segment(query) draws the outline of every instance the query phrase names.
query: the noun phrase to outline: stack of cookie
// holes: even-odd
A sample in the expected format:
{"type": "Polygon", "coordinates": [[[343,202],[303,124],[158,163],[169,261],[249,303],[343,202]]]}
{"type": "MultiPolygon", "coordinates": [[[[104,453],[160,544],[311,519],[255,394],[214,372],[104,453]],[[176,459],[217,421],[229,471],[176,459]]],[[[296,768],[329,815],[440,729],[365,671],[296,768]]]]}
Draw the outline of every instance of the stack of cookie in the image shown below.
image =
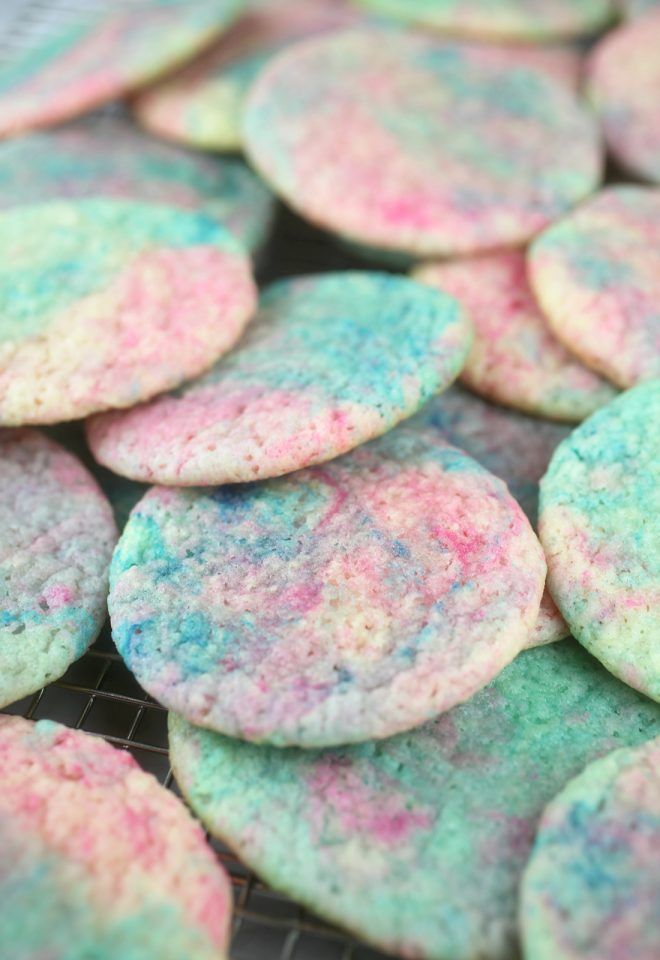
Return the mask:
{"type": "MultiPolygon", "coordinates": [[[[191,810],[271,885],[384,950],[409,958],[508,960],[511,956],[651,960],[657,956],[660,876],[651,850],[660,840],[660,186],[660,12],[626,5],[626,19],[585,54],[578,42],[613,25],[610,0],[362,0],[353,6],[328,0],[142,0],[87,19],[0,75],[0,534],[0,708],[56,680],[93,644],[109,611],[116,648],[145,691],[168,709],[172,768],[191,810]],[[276,197],[326,235],[347,269],[315,269],[256,288],[265,264],[277,257],[276,197]],[[48,427],[83,420],[73,444],[55,442],[48,427]],[[603,185],[605,146],[620,169],[603,185]],[[120,96],[124,106],[79,117],[120,96]]],[[[231,909],[227,878],[184,808],[120,751],[56,724],[0,718],[0,958],[208,958],[225,956],[231,909]]]]}

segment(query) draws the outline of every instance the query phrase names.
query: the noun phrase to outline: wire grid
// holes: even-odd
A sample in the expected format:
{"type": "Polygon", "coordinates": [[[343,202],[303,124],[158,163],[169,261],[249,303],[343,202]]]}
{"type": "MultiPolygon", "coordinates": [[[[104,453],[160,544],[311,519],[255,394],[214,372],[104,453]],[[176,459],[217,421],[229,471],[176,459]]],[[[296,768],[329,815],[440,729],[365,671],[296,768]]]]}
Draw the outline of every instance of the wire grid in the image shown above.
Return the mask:
{"type": "MultiPolygon", "coordinates": [[[[107,623],[95,645],[78,661],[73,664],[62,679],[2,711],[35,720],[50,719],[94,735],[100,735],[117,747],[129,750],[143,769],[179,795],[168,760],[166,710],[143,691],[115,650],[107,623]]],[[[381,960],[384,955],[361,945],[345,934],[323,923],[287,898],[269,889],[225,846],[209,836],[209,841],[232,880],[235,905],[231,945],[231,960],[381,960]]],[[[332,242],[331,238],[306,224],[287,211],[281,210],[271,241],[258,260],[257,273],[260,285],[284,276],[360,266],[360,262],[332,242]]],[[[50,37],[78,17],[108,5],[109,0],[0,0],[0,62],[9,60],[50,37]]],[[[56,438],[72,448],[95,473],[90,456],[84,456],[82,434],[73,427],[73,436],[66,432],[56,438]]],[[[136,3],[141,0],[114,0],[115,5],[136,3]]],[[[103,823],[98,829],[111,830],[111,824],[103,823]]]]}

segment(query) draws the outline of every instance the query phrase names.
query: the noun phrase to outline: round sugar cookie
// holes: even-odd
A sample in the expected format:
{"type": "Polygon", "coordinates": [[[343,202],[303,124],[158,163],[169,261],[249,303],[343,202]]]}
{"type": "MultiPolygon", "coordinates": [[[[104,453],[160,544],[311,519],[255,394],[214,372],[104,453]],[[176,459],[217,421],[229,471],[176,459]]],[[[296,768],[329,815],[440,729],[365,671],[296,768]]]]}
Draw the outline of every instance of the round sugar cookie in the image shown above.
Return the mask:
{"type": "Polygon", "coordinates": [[[204,726],[255,742],[312,747],[381,738],[415,726],[471,696],[501,670],[524,646],[537,618],[546,572],[541,548],[525,516],[501,482],[468,457],[433,435],[402,427],[338,460],[291,476],[249,486],[191,490],[153,488],[132,512],[112,561],[109,605],[114,642],[141,685],[165,706],[204,726]]]}
{"type": "Polygon", "coordinates": [[[636,960],[656,960],[658,953],[658,919],[660,915],[660,872],[657,853],[660,834],[660,737],[639,746],[619,749],[592,764],[568,784],[544,811],[531,858],[523,878],[520,916],[525,958],[534,960],[612,960],[627,956],[636,960]]]}
{"type": "Polygon", "coordinates": [[[575,637],[617,677],[660,702],[660,433],[660,379],[633,388],[587,420],[560,445],[541,484],[540,535],[548,560],[550,590],[575,637]]]}
{"type": "Polygon", "coordinates": [[[655,8],[660,6],[660,0],[620,0],[620,4],[623,12],[627,19],[632,19],[638,17],[655,8]]]}
{"type": "Polygon", "coordinates": [[[584,366],[555,338],[537,304],[527,279],[524,251],[511,251],[484,255],[445,263],[429,263],[413,271],[413,278],[455,296],[468,312],[475,326],[475,337],[471,351],[461,374],[462,382],[486,398],[532,414],[573,422],[581,420],[617,396],[614,387],[584,366]]]}
{"type": "Polygon", "coordinates": [[[595,47],[586,64],[586,91],[600,118],[608,148],[619,163],[632,173],[660,184],[660,111],[657,106],[660,99],[660,9],[656,9],[609,34],[595,47]]]}
{"type": "MultiPolygon", "coordinates": [[[[548,421],[540,421],[487,403],[455,385],[441,395],[431,400],[410,422],[411,429],[434,429],[453,445],[462,449],[491,472],[503,479],[533,525],[537,523],[538,485],[558,444],[570,434],[567,427],[548,421]]],[[[534,646],[555,642],[568,636],[571,632],[547,590],[543,594],[537,621],[525,646],[534,646]]]]}
{"type": "Polygon", "coordinates": [[[245,0],[149,0],[141,3],[112,5],[90,12],[69,23],[62,32],[29,49],[22,57],[6,63],[0,70],[0,137],[55,124],[86,112],[152,80],[189,59],[215,39],[242,10],[245,0]]]}
{"type": "Polygon", "coordinates": [[[247,257],[232,235],[209,216],[165,206],[110,199],[54,201],[0,212],[0,424],[50,423],[79,418],[103,409],[129,406],[178,385],[204,371],[236,342],[255,307],[256,294],[247,257]]]}
{"type": "Polygon", "coordinates": [[[35,430],[0,430],[0,708],[25,696],[63,675],[70,664],[84,653],[99,632],[106,616],[109,563],[117,534],[110,507],[91,475],[73,455],[35,430]]]}
{"type": "Polygon", "coordinates": [[[255,480],[275,476],[331,459],[392,428],[455,379],[467,355],[472,334],[469,322],[453,299],[403,278],[379,273],[347,272],[297,278],[275,283],[263,294],[259,313],[239,347],[202,378],[173,394],[126,412],[92,419],[87,438],[98,462],[135,480],[177,485],[208,485],[255,480]]]}
{"type": "Polygon", "coordinates": [[[0,765],[3,774],[0,795],[0,942],[11,947],[11,960],[71,960],[78,958],[148,960],[222,960],[226,955],[231,909],[231,890],[228,878],[205,841],[204,833],[175,796],[142,770],[128,752],[113,748],[103,740],[46,720],[34,723],[19,717],[0,717],[0,765]]]}
{"type": "Polygon", "coordinates": [[[522,243],[592,191],[600,180],[602,159],[597,124],[565,84],[552,81],[543,71],[517,66],[505,50],[444,42],[427,36],[375,27],[365,27],[302,41],[272,59],[256,79],[246,102],[243,133],[246,151],[258,172],[296,211],[314,223],[360,244],[419,256],[466,254],[490,248],[522,243]],[[337,149],[337,129],[342,131],[341,151],[337,149]]]}
{"type": "Polygon", "coordinates": [[[546,231],[531,245],[529,256],[529,275],[538,300],[556,336],[586,363],[623,388],[660,375],[660,189],[625,185],[607,188],[546,231]]]}
{"type": "Polygon", "coordinates": [[[258,177],[241,161],[207,157],[164,144],[143,134],[134,126],[120,117],[104,116],[49,132],[13,139],[0,144],[0,209],[54,199],[73,199],[96,196],[160,203],[204,213],[218,220],[232,232],[247,249],[254,252],[266,241],[274,217],[275,203],[273,196],[258,177]]]}
{"type": "Polygon", "coordinates": [[[495,0],[391,0],[359,0],[362,6],[374,12],[399,19],[407,24],[458,36],[486,40],[504,40],[540,42],[577,37],[595,32],[606,26],[614,17],[613,0],[495,0]]]}
{"type": "Polygon", "coordinates": [[[154,133],[205,150],[236,151],[242,148],[241,125],[244,99],[251,84],[270,57],[288,43],[313,34],[349,26],[357,22],[360,16],[357,11],[339,0],[257,0],[213,48],[176,74],[140,93],[133,102],[134,114],[139,122],[154,133]]]}
{"type": "Polygon", "coordinates": [[[170,749],[174,772],[185,796],[209,829],[227,843],[272,886],[391,953],[428,960],[508,960],[517,955],[516,916],[519,882],[544,805],[587,763],[621,745],[634,745],[660,733],[660,708],[612,678],[573,641],[522,652],[491,684],[466,702],[419,729],[387,740],[322,751],[257,747],[188,725],[181,717],[170,716],[170,749]]]}

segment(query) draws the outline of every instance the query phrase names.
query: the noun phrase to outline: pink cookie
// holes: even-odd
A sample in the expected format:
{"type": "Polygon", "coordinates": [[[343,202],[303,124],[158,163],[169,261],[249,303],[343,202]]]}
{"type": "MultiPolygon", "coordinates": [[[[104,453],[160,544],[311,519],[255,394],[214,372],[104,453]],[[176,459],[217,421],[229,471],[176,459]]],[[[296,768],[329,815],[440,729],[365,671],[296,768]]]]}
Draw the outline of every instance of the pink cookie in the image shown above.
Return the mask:
{"type": "Polygon", "coordinates": [[[45,720],[35,723],[16,717],[0,717],[0,766],[3,775],[0,796],[0,940],[5,958],[67,960],[73,956],[109,960],[129,957],[134,960],[222,960],[226,955],[231,909],[231,891],[228,878],[205,841],[204,833],[177,798],[140,769],[129,753],[114,748],[102,740],[45,720]]]}
{"type": "Polygon", "coordinates": [[[74,456],[35,430],[0,430],[0,707],[19,699],[60,677],[74,660],[81,656],[97,636],[107,616],[108,568],[117,533],[110,506],[93,478],[74,456]]]}
{"type": "Polygon", "coordinates": [[[608,147],[617,161],[631,172],[646,179],[660,183],[660,55],[660,10],[657,9],[609,34],[597,45],[587,63],[586,76],[587,91],[601,119],[608,147]]]}
{"type": "MultiPolygon", "coordinates": [[[[201,149],[226,151],[240,149],[242,144],[241,125],[244,99],[250,85],[270,57],[288,43],[306,36],[351,25],[361,17],[342,0],[255,0],[248,10],[213,48],[175,75],[141,93],[133,103],[134,114],[140,123],[157,134],[201,149]]],[[[555,68],[561,69],[558,57],[555,68]]]]}
{"type": "Polygon", "coordinates": [[[259,314],[237,350],[197,381],[173,394],[126,412],[101,416],[89,422],[88,439],[97,461],[132,479],[173,485],[222,484],[276,476],[331,459],[388,430],[417,411],[426,400],[449,385],[459,373],[471,344],[471,326],[455,300],[402,277],[370,272],[328,273],[277,282],[263,292],[259,314]]]}
{"type": "Polygon", "coordinates": [[[586,363],[621,387],[629,387],[640,381],[660,377],[660,189],[621,185],[605,189],[539,236],[530,247],[528,268],[532,287],[554,333],[566,346],[586,363]]]}
{"type": "Polygon", "coordinates": [[[458,450],[430,433],[402,427],[334,462],[262,484],[187,491],[154,487],[132,512],[112,561],[109,605],[114,641],[142,686],[163,704],[202,726],[255,742],[313,747],[382,738],[413,727],[471,697],[524,648],[537,618],[545,579],[545,561],[531,526],[503,483],[458,450]]]}
{"type": "Polygon", "coordinates": [[[591,192],[599,182],[602,158],[596,123],[564,83],[553,82],[544,71],[518,66],[505,50],[473,45],[455,45],[421,35],[375,27],[351,30],[303,41],[274,58],[259,76],[248,97],[244,121],[244,143],[252,163],[283,199],[309,220],[360,244],[418,256],[451,255],[522,243],[591,192]],[[337,131],[342,130],[341,149],[337,149],[337,131]]]}
{"type": "Polygon", "coordinates": [[[147,3],[121,4],[119,11],[109,3],[105,11],[89,15],[73,23],[61,34],[32,50],[15,62],[10,62],[0,70],[0,136],[55,124],[88,111],[152,80],[189,59],[217,37],[241,10],[245,0],[151,0],[147,3]]]}
{"type": "Polygon", "coordinates": [[[488,399],[537,415],[571,422],[580,421],[617,396],[614,388],[579,362],[552,334],[528,284],[524,251],[513,251],[488,255],[447,263],[428,264],[413,271],[414,278],[455,296],[467,310],[475,326],[475,340],[461,376],[462,382],[488,399]]]}
{"type": "Polygon", "coordinates": [[[214,219],[192,211],[122,200],[91,199],[53,202],[3,211],[0,216],[0,424],[50,423],[79,418],[103,409],[131,406],[204,371],[237,341],[253,311],[256,295],[248,258],[236,240],[214,219]]]}

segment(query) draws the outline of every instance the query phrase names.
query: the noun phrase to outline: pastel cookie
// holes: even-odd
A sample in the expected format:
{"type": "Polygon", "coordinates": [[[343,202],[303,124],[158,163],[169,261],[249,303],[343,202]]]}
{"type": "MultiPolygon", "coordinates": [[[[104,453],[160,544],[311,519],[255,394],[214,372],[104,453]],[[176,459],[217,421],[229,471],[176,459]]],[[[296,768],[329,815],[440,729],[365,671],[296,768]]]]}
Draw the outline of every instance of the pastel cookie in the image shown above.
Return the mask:
{"type": "MultiPolygon", "coordinates": [[[[432,399],[410,423],[411,428],[436,431],[452,444],[462,449],[493,473],[503,479],[533,525],[537,523],[538,485],[558,444],[569,434],[568,428],[548,421],[541,421],[494,406],[458,387],[454,386],[440,396],[432,399]]],[[[525,646],[534,646],[555,642],[568,636],[571,632],[547,590],[543,594],[537,620],[525,646]]]]}
{"type": "Polygon", "coordinates": [[[660,430],[660,379],[632,389],[581,425],[560,445],[541,484],[540,535],[548,560],[550,590],[575,637],[618,678],[660,701],[660,430]]]}
{"type": "Polygon", "coordinates": [[[108,567],[117,535],[111,509],[93,478],[75,457],[35,430],[0,431],[0,708],[25,696],[62,675],[96,638],[106,617],[108,567]]]}
{"type": "Polygon", "coordinates": [[[301,216],[350,240],[386,250],[420,256],[464,254],[525,241],[597,187],[601,173],[601,153],[596,123],[564,83],[553,82],[544,71],[516,65],[506,50],[450,43],[394,29],[366,27],[302,41],[271,60],[250,90],[244,116],[244,146],[256,170],[301,216]],[[342,130],[342,150],[337,150],[336,131],[342,130]]]}
{"type": "Polygon", "coordinates": [[[170,749],[174,771],[183,793],[211,832],[225,841],[270,884],[331,921],[339,923],[388,952],[428,960],[474,959],[507,960],[518,955],[516,925],[519,883],[543,808],[565,783],[591,761],[620,745],[635,745],[660,733],[660,708],[612,678],[575,643],[568,641],[523,652],[486,688],[465,703],[418,730],[389,739],[340,749],[319,751],[257,747],[192,726],[173,714],[170,718],[170,749]]]}
{"type": "Polygon", "coordinates": [[[620,0],[624,14],[630,19],[640,16],[660,5],[659,0],[620,0]]]}
{"type": "Polygon", "coordinates": [[[562,38],[566,39],[596,32],[606,26],[614,17],[613,0],[496,0],[383,0],[359,0],[367,9],[402,20],[408,24],[459,36],[489,40],[507,40],[541,42],[562,38]]]}
{"type": "Polygon", "coordinates": [[[246,12],[215,46],[175,75],[140,93],[133,102],[134,114],[140,123],[157,134],[205,150],[236,151],[242,147],[241,125],[244,99],[251,84],[271,56],[289,43],[313,34],[349,26],[358,21],[359,13],[340,0],[255,0],[246,12]]]}
{"type": "Polygon", "coordinates": [[[632,173],[660,184],[660,112],[657,105],[660,98],[660,59],[657,54],[660,43],[660,9],[656,8],[609,34],[596,46],[587,63],[586,72],[586,90],[600,117],[608,147],[617,161],[632,173]]]}
{"type": "Polygon", "coordinates": [[[0,766],[3,772],[0,799],[0,943],[11,946],[12,960],[71,960],[78,958],[148,960],[221,960],[225,958],[231,909],[231,890],[228,878],[205,841],[204,833],[177,798],[141,769],[129,753],[112,747],[103,740],[46,720],[35,723],[16,717],[0,717],[0,766]]]}
{"type": "Polygon", "coordinates": [[[525,871],[522,888],[521,924],[526,956],[530,960],[617,960],[622,957],[657,960],[660,908],[660,875],[657,852],[660,833],[660,737],[638,747],[620,749],[588,766],[586,770],[570,782],[544,812],[529,865],[525,871]]]}
{"type": "Polygon", "coordinates": [[[0,71],[0,137],[55,124],[79,115],[147,83],[189,59],[215,39],[241,11],[245,0],[149,0],[149,3],[114,5],[90,11],[69,23],[63,32],[30,49],[20,58],[6,63],[0,71]]]}
{"type": "Polygon", "coordinates": [[[444,263],[430,263],[417,268],[412,274],[415,279],[455,296],[468,312],[475,326],[475,339],[461,377],[463,383],[486,398],[536,415],[569,421],[580,421],[617,396],[615,389],[603,379],[584,366],[555,338],[538,306],[527,279],[525,256],[523,250],[490,254],[444,263]]]}
{"type": "Polygon", "coordinates": [[[327,465],[261,484],[190,491],[154,487],[134,509],[112,560],[109,604],[114,642],[142,686],[163,704],[201,725],[251,741],[315,747],[383,737],[415,726],[475,694],[522,649],[536,621],[546,574],[542,551],[525,516],[502,483],[461,452],[431,434],[402,428],[327,465]]]}
{"type": "Polygon", "coordinates": [[[455,379],[467,355],[471,337],[471,325],[453,299],[402,278],[378,273],[350,272],[296,278],[273,284],[262,297],[260,310],[239,348],[200,379],[174,394],[126,412],[92,419],[87,437],[97,461],[132,479],[171,485],[208,485],[255,480],[278,475],[331,459],[395,426],[455,379]]]}
{"type": "Polygon", "coordinates": [[[544,233],[532,244],[529,254],[530,279],[539,302],[556,336],[586,363],[623,388],[644,380],[660,376],[660,189],[625,185],[607,188],[544,233]]]}
{"type": "Polygon", "coordinates": [[[256,175],[241,161],[207,157],[164,144],[145,135],[121,117],[102,115],[97,119],[84,121],[44,134],[36,134],[0,143],[0,209],[54,199],[73,199],[96,196],[160,203],[204,213],[220,221],[253,253],[264,243],[269,233],[275,210],[274,198],[256,175]]]}
{"type": "Polygon", "coordinates": [[[175,386],[203,371],[236,343],[254,309],[256,296],[248,260],[238,243],[219,223],[205,215],[164,206],[107,199],[50,202],[7,210],[0,214],[0,424],[49,423],[78,418],[103,409],[129,406],[175,386]]]}

